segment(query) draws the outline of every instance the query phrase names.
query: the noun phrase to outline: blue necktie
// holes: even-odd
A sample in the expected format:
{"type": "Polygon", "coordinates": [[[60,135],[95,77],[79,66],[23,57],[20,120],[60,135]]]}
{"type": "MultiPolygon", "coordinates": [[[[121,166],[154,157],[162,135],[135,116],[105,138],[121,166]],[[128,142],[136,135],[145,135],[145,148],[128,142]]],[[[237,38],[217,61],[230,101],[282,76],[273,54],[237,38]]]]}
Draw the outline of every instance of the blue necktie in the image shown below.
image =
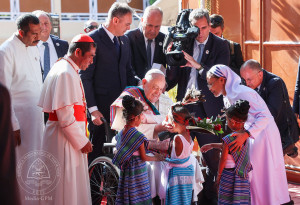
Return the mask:
{"type": "Polygon", "coordinates": [[[118,57],[119,59],[120,53],[120,47],[119,42],[116,36],[114,36],[113,41],[114,41],[114,45],[115,45],[118,57]]]}
{"type": "Polygon", "coordinates": [[[151,69],[152,66],[151,61],[151,44],[153,40],[148,40],[147,43],[147,50],[146,48],[147,56],[147,66],[148,70],[151,69]]]}
{"type": "MultiPolygon", "coordinates": [[[[199,89],[198,85],[198,81],[197,81],[199,73],[199,70],[195,69],[196,68],[191,68],[190,77],[189,81],[188,82],[187,88],[191,88],[192,86],[193,84],[197,90],[198,89],[199,89]]],[[[199,49],[199,54],[197,60],[198,63],[202,62],[201,61],[204,48],[204,44],[200,44],[198,45],[199,49]]]]}
{"type": "Polygon", "coordinates": [[[44,42],[43,45],[45,46],[44,55],[44,70],[43,79],[45,79],[47,75],[50,70],[50,56],[49,47],[47,42],[44,42]]]}

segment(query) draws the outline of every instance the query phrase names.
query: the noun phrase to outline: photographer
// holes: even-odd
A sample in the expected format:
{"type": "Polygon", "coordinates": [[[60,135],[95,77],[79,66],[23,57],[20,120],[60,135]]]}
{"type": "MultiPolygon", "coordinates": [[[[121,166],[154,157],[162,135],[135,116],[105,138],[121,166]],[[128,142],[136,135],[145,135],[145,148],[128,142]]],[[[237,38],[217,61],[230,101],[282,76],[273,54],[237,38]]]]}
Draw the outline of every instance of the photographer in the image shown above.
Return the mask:
{"type": "MultiPolygon", "coordinates": [[[[184,54],[185,59],[189,62],[182,66],[168,66],[166,74],[167,82],[169,86],[168,89],[172,88],[178,83],[177,96],[177,100],[181,101],[185,94],[187,89],[193,86],[201,90],[205,96],[206,102],[195,105],[188,106],[188,108],[191,113],[195,113],[196,117],[204,118],[209,117],[215,117],[220,114],[223,107],[223,102],[222,97],[215,98],[212,93],[208,90],[206,78],[206,73],[214,64],[222,64],[229,65],[230,55],[228,43],[224,40],[210,33],[210,20],[208,11],[204,9],[194,9],[189,16],[189,20],[192,25],[198,27],[200,31],[197,37],[193,40],[191,44],[184,47],[188,48],[184,54]]],[[[214,191],[214,180],[217,174],[219,155],[219,150],[211,150],[203,155],[208,167],[207,176],[204,185],[204,195],[202,199],[200,198],[200,203],[202,202],[206,204],[217,204],[217,194],[215,189],[214,191]]],[[[210,143],[215,143],[220,142],[220,137],[208,134],[191,133],[192,137],[196,136],[200,146],[210,143]]]]}

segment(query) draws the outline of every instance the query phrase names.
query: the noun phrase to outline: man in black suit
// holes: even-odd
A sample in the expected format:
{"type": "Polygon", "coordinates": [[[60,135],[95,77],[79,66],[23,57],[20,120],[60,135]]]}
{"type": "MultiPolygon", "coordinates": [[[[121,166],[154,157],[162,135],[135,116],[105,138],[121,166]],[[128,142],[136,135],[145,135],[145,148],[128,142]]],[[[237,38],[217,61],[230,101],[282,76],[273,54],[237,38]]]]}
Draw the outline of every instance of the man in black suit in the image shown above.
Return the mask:
{"type": "MultiPolygon", "coordinates": [[[[240,75],[240,68],[244,62],[240,44],[237,43],[227,39],[230,49],[230,62],[229,66],[233,71],[239,75],[240,75]]],[[[211,23],[211,27],[210,32],[222,38],[225,38],[223,37],[224,25],[224,20],[222,16],[221,15],[213,14],[210,17],[211,23]]]]}
{"type": "Polygon", "coordinates": [[[141,20],[141,27],[130,31],[126,33],[130,41],[131,50],[132,58],[132,66],[135,72],[140,79],[143,79],[147,71],[152,68],[153,63],[162,64],[165,69],[166,63],[166,58],[163,52],[163,43],[165,35],[159,31],[162,23],[163,14],[162,10],[158,7],[150,6],[145,9],[144,14],[141,20]]]}
{"type": "MultiPolygon", "coordinates": [[[[210,33],[210,20],[208,11],[204,9],[194,9],[189,16],[190,23],[200,29],[200,32],[194,41],[192,45],[188,46],[189,50],[183,54],[188,62],[184,67],[168,67],[166,74],[167,76],[168,89],[172,88],[178,83],[177,100],[181,101],[185,94],[187,89],[194,86],[198,89],[200,89],[205,96],[206,102],[195,105],[190,105],[188,108],[191,113],[195,113],[196,117],[204,118],[209,117],[215,117],[221,114],[221,110],[224,106],[222,97],[215,98],[213,94],[209,90],[207,86],[206,75],[207,71],[214,65],[219,64],[223,64],[228,65],[230,60],[229,47],[227,41],[216,36],[210,33]]],[[[204,186],[204,196],[198,201],[208,204],[217,204],[217,193],[214,187],[214,180],[216,177],[218,168],[219,154],[220,154],[218,150],[211,150],[208,152],[203,154],[203,155],[208,167],[207,175],[204,186]]],[[[220,137],[218,136],[206,134],[194,133],[193,137],[196,135],[199,145],[203,146],[204,144],[220,142],[220,137]]]]}
{"type": "Polygon", "coordinates": [[[43,73],[43,80],[45,79],[48,73],[53,65],[57,60],[57,59],[62,57],[67,54],[68,48],[69,47],[68,42],[60,39],[56,36],[51,34],[50,35],[52,28],[50,17],[51,18],[49,14],[41,10],[37,10],[32,13],[35,15],[39,18],[41,29],[41,39],[37,46],[39,50],[40,54],[41,65],[43,73]]]}
{"type": "Polygon", "coordinates": [[[285,84],[283,80],[278,76],[272,73],[265,70],[261,67],[260,63],[252,59],[250,59],[243,64],[240,71],[242,77],[245,81],[246,85],[251,88],[256,90],[266,103],[279,129],[284,153],[291,157],[295,157],[298,155],[297,151],[297,147],[293,144],[299,140],[299,131],[298,124],[290,103],[287,89],[285,84]]]}
{"type": "Polygon", "coordinates": [[[119,96],[126,86],[131,85],[136,85],[137,81],[131,66],[131,58],[129,40],[124,34],[129,28],[132,22],[132,9],[127,4],[123,3],[115,2],[111,7],[108,13],[108,17],[107,22],[96,30],[89,33],[97,45],[96,56],[93,62],[86,71],[80,71],[82,81],[86,96],[88,110],[91,116],[91,121],[89,124],[90,137],[94,146],[93,152],[89,153],[89,162],[90,162],[97,157],[103,155],[102,148],[105,141],[105,134],[104,125],[100,126],[102,122],[101,118],[104,117],[108,122],[110,118],[110,106],[119,96]]]}

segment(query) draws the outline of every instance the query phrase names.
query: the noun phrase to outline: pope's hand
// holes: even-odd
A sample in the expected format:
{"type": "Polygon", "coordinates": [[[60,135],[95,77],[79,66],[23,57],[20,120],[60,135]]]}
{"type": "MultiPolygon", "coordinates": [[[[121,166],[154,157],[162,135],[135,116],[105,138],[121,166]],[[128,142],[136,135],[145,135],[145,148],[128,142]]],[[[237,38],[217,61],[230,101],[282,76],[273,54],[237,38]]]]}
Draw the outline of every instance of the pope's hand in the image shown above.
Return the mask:
{"type": "Polygon", "coordinates": [[[184,57],[187,61],[186,65],[180,67],[192,67],[197,69],[201,68],[201,65],[191,56],[187,53],[183,51],[182,52],[184,53],[184,57]]]}
{"type": "Polygon", "coordinates": [[[246,132],[241,132],[243,133],[233,133],[232,136],[233,138],[235,135],[236,139],[235,140],[230,143],[229,143],[228,147],[231,147],[231,151],[233,152],[240,151],[242,147],[242,146],[245,142],[249,136],[250,135],[246,132]],[[234,146],[232,147],[230,146],[234,146]]]}
{"type": "Polygon", "coordinates": [[[93,124],[99,126],[103,123],[101,120],[102,116],[103,117],[102,113],[97,110],[95,112],[94,110],[91,114],[93,124]]]}
{"type": "Polygon", "coordinates": [[[92,152],[93,148],[93,146],[91,142],[89,140],[88,142],[81,150],[82,153],[88,153],[92,152]]]}
{"type": "Polygon", "coordinates": [[[15,139],[15,146],[19,146],[21,143],[21,139],[20,130],[17,130],[13,132],[15,139]]]}

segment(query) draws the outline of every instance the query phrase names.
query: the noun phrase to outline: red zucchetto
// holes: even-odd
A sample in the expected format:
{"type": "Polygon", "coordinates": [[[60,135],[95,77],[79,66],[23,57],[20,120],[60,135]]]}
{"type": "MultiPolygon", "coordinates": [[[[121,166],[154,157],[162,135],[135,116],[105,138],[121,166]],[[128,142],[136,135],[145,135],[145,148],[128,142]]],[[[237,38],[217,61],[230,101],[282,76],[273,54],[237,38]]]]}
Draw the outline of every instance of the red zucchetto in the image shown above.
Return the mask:
{"type": "Polygon", "coordinates": [[[91,37],[85,34],[79,34],[77,35],[73,38],[71,42],[73,43],[82,42],[88,42],[93,43],[94,41],[91,37]]]}

